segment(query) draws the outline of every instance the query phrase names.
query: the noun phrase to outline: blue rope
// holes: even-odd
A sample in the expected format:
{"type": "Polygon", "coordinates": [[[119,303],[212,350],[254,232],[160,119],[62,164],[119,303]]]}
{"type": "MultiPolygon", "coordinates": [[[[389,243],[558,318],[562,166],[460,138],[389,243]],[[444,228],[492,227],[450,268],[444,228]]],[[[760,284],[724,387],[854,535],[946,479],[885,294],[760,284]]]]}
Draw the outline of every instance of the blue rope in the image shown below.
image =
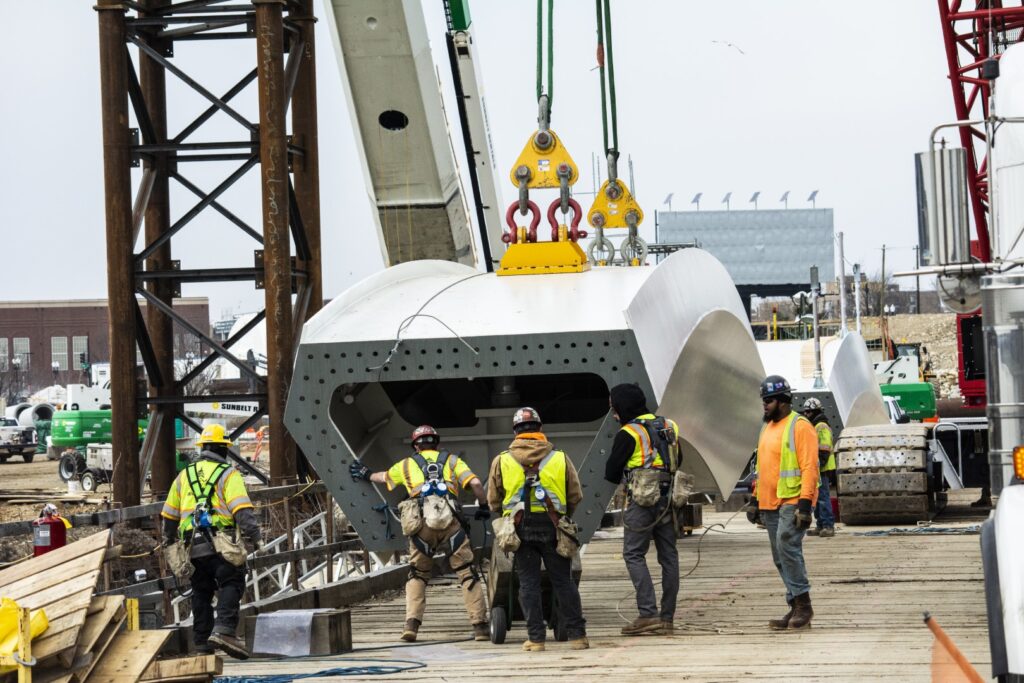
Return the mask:
{"type": "Polygon", "coordinates": [[[359,660],[311,660],[315,661],[344,661],[379,662],[384,664],[346,666],[333,668],[311,673],[244,676],[219,676],[214,679],[214,683],[290,683],[295,680],[333,676],[356,676],[385,675],[405,672],[426,667],[427,663],[410,660],[384,659],[361,659],[359,660]],[[409,666],[395,666],[402,663],[409,666]]]}

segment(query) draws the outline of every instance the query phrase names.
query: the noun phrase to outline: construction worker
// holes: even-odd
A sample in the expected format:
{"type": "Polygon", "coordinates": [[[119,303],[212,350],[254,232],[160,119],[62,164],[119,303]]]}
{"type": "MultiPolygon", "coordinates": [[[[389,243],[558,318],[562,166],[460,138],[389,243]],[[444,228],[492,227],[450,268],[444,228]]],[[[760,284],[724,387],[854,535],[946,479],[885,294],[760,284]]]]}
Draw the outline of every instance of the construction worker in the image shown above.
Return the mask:
{"type": "Polygon", "coordinates": [[[480,576],[474,563],[474,553],[456,493],[462,488],[471,489],[478,502],[478,509],[474,516],[479,520],[487,520],[490,515],[481,481],[458,455],[439,450],[440,436],[432,426],[423,425],[416,428],[411,435],[412,455],[401,460],[386,471],[375,472],[356,460],[349,465],[353,480],[385,484],[389,491],[404,485],[414,507],[425,520],[418,532],[409,537],[410,571],[406,586],[406,618],[401,640],[409,642],[416,641],[426,608],[426,586],[431,577],[435,553],[442,552],[448,556],[451,568],[459,577],[464,601],[475,639],[479,641],[489,640],[489,625],[480,576]],[[441,523],[431,525],[430,510],[439,510],[441,523]]]}
{"type": "Polygon", "coordinates": [[[833,434],[818,398],[812,397],[805,400],[801,412],[814,426],[818,441],[818,454],[820,474],[820,481],[814,513],[816,521],[816,528],[808,530],[808,535],[812,535],[824,537],[835,537],[835,522],[831,504],[829,484],[830,473],[836,470],[835,457],[833,451],[833,434]]]}
{"type": "Polygon", "coordinates": [[[755,492],[747,510],[747,519],[753,524],[763,523],[767,529],[774,562],[786,587],[786,599],[791,609],[783,618],[769,620],[769,627],[776,630],[809,628],[813,613],[810,596],[810,587],[803,555],[802,544],[805,533],[810,526],[819,483],[818,440],[814,428],[808,420],[792,410],[792,392],[789,384],[782,376],[770,375],[761,383],[760,394],[763,402],[764,422],[758,443],[756,467],[757,477],[755,492]]]}
{"type": "Polygon", "coordinates": [[[571,575],[571,559],[556,552],[559,519],[571,514],[582,499],[582,489],[576,469],[565,453],[555,448],[546,438],[540,416],[534,408],[524,407],[516,411],[512,422],[514,437],[508,448],[491,462],[488,480],[488,503],[492,512],[506,516],[516,515],[516,532],[521,544],[515,552],[515,564],[519,585],[519,601],[526,619],[528,637],[523,646],[523,651],[536,652],[545,650],[546,630],[543,608],[541,569],[542,560],[556,599],[558,618],[565,627],[571,649],[589,649],[579,590],[571,575]]]}
{"type": "Polygon", "coordinates": [[[238,566],[226,560],[214,547],[214,537],[220,535],[237,538],[236,532],[240,531],[251,551],[261,547],[260,529],[241,474],[228,464],[230,442],[222,425],[213,424],[205,427],[197,441],[200,451],[198,459],[183,470],[171,486],[162,510],[164,540],[166,545],[181,542],[191,545],[190,557],[194,570],[191,580],[192,587],[193,637],[196,650],[201,653],[211,653],[216,646],[234,658],[245,659],[249,656],[244,641],[236,636],[239,614],[239,604],[245,589],[245,565],[238,566]],[[213,601],[215,594],[217,605],[215,619],[213,601]]]}
{"type": "Polygon", "coordinates": [[[624,636],[672,633],[679,585],[679,567],[676,531],[669,500],[672,461],[678,459],[679,427],[674,421],[653,414],[648,408],[643,390],[635,384],[620,384],[610,390],[610,408],[621,427],[615,438],[606,466],[605,479],[616,484],[626,481],[627,506],[623,516],[623,558],[635,589],[639,617],[620,630],[624,636]],[[653,582],[646,562],[646,554],[653,539],[662,571],[662,601],[659,613],[653,582]],[[638,489],[644,481],[645,493],[638,489]]]}

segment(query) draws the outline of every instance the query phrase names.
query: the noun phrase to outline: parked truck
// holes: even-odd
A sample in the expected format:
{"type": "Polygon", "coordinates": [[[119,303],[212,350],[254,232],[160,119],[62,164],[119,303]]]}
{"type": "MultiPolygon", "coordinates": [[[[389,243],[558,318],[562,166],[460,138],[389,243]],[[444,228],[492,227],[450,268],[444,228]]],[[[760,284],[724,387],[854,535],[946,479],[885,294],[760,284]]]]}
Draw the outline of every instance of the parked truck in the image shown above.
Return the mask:
{"type": "Polygon", "coordinates": [[[12,456],[21,456],[24,462],[32,463],[36,450],[36,431],[31,427],[26,427],[20,424],[18,420],[11,417],[0,417],[0,463],[5,463],[12,456]]]}

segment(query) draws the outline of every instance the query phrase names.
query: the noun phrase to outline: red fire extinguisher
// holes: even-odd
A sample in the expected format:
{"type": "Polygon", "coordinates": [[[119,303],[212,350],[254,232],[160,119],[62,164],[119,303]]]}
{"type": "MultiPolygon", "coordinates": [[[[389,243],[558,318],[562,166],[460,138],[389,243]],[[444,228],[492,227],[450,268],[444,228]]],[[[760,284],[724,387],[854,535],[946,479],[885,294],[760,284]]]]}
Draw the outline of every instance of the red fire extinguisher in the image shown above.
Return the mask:
{"type": "Polygon", "coordinates": [[[52,550],[62,547],[66,544],[66,529],[70,526],[65,519],[58,515],[56,507],[52,504],[47,504],[37,519],[33,521],[33,556],[40,556],[52,550]]]}

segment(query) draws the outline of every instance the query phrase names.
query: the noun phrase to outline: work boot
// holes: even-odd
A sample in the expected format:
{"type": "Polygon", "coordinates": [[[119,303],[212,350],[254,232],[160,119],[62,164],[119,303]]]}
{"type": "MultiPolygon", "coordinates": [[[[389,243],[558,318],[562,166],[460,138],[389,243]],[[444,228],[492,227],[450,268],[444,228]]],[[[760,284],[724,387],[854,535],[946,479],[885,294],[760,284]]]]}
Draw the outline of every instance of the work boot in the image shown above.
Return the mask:
{"type": "Polygon", "coordinates": [[[791,630],[810,628],[813,615],[813,611],[809,593],[805,593],[794,597],[793,611],[788,624],[788,629],[791,630]]]}
{"type": "Polygon", "coordinates": [[[794,607],[792,603],[790,603],[790,609],[781,619],[772,619],[768,621],[769,627],[773,630],[784,630],[788,629],[790,621],[794,612],[794,607]]]}
{"type": "Polygon", "coordinates": [[[820,530],[820,537],[835,537],[835,531],[834,527],[827,527],[820,530]]]}
{"type": "Polygon", "coordinates": [[[473,624],[474,641],[488,641],[490,638],[490,628],[488,623],[484,622],[481,623],[473,624]]]}
{"type": "Polygon", "coordinates": [[[249,654],[243,641],[237,637],[231,634],[214,632],[209,638],[208,643],[220,649],[230,656],[236,659],[244,660],[249,658],[249,654]]]}
{"type": "Polygon", "coordinates": [[[545,650],[545,644],[543,641],[539,642],[535,642],[528,639],[523,644],[522,649],[527,652],[537,652],[545,650]]]}
{"type": "Polygon", "coordinates": [[[806,533],[807,536],[817,536],[821,535],[821,529],[817,528],[811,528],[813,529],[808,529],[806,533]]]}
{"type": "Polygon", "coordinates": [[[661,620],[661,631],[666,634],[670,635],[674,633],[674,624],[673,620],[667,620],[663,618],[661,620]]]}
{"type": "Polygon", "coordinates": [[[206,642],[195,644],[194,648],[197,655],[201,655],[214,654],[215,649],[208,641],[204,641],[206,642]]]}
{"type": "Polygon", "coordinates": [[[421,624],[421,621],[417,619],[407,619],[400,639],[407,642],[415,642],[417,638],[418,630],[421,624]]]}
{"type": "Polygon", "coordinates": [[[629,636],[654,633],[660,632],[663,628],[661,619],[657,617],[639,617],[621,629],[621,634],[629,636]]]}
{"type": "Polygon", "coordinates": [[[569,643],[570,649],[576,650],[580,650],[589,649],[590,646],[588,638],[586,636],[582,636],[582,637],[575,639],[570,640],[569,643]]]}

